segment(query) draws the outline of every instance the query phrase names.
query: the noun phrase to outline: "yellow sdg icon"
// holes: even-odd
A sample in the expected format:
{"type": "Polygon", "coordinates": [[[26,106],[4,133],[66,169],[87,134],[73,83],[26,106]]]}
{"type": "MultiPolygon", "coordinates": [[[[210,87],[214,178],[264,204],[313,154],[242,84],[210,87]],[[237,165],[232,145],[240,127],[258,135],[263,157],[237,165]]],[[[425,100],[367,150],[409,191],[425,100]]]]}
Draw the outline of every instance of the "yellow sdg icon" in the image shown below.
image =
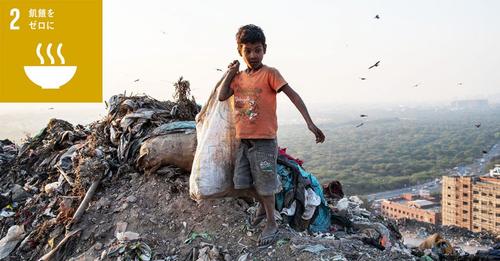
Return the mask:
{"type": "Polygon", "coordinates": [[[24,66],[25,73],[30,80],[34,83],[39,86],[43,89],[58,89],[67,83],[72,79],[75,74],[77,70],[77,66],[65,66],[65,59],[62,53],[62,48],[63,44],[59,43],[57,46],[56,53],[61,65],[55,65],[56,62],[54,57],[52,54],[52,43],[49,43],[46,48],[46,52],[45,53],[50,62],[50,65],[46,65],[44,57],[42,54],[42,43],[38,43],[36,50],[36,54],[40,62],[41,66],[24,66]]]}
{"type": "Polygon", "coordinates": [[[102,72],[102,0],[0,0],[0,103],[5,102],[102,102],[103,89],[102,72]]]}

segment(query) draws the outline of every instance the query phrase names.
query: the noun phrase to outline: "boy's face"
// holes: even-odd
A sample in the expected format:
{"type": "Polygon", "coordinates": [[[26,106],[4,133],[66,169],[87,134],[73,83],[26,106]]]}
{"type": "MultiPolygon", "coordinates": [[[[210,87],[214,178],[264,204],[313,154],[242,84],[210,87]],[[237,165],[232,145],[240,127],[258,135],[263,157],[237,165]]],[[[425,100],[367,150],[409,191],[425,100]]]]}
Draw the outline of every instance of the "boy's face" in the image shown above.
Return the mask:
{"type": "Polygon", "coordinates": [[[242,44],[241,52],[240,54],[243,58],[244,61],[250,69],[258,69],[262,64],[263,57],[265,53],[265,48],[262,43],[248,43],[246,44],[242,44]]]}

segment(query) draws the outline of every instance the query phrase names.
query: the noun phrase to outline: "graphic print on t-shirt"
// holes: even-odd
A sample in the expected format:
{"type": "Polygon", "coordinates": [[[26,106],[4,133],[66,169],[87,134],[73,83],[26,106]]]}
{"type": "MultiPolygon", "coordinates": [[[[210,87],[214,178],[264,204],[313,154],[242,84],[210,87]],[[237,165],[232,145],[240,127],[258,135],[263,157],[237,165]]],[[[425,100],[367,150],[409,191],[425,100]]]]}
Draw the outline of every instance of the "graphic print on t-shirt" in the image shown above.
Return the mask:
{"type": "Polygon", "coordinates": [[[241,88],[237,91],[241,94],[239,96],[235,96],[235,101],[234,99],[235,105],[236,121],[239,121],[245,119],[250,123],[254,123],[255,119],[259,116],[258,100],[262,92],[261,88],[241,88]]]}

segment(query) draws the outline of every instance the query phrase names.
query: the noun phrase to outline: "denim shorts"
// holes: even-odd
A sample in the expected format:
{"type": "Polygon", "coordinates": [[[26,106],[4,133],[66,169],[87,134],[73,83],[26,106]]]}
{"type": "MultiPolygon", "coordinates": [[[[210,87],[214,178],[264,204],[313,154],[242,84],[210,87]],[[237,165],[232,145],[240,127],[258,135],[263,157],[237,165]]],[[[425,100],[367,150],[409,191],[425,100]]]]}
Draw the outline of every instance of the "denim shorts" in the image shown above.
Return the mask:
{"type": "Polygon", "coordinates": [[[280,191],[281,191],[281,185],[277,173],[277,166],[278,148],[276,139],[241,139],[236,158],[235,168],[233,181],[234,183],[235,189],[246,189],[254,187],[259,195],[264,196],[271,196],[280,191]]]}

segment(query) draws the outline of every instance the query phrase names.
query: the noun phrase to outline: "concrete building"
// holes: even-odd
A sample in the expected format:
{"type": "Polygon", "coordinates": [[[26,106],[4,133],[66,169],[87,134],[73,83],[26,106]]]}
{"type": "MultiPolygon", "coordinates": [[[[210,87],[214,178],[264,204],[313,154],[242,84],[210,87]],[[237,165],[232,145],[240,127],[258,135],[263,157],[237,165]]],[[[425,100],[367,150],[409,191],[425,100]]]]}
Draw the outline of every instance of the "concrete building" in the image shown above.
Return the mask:
{"type": "Polygon", "coordinates": [[[381,204],[381,212],[383,216],[393,219],[401,219],[406,218],[429,223],[436,224],[440,223],[440,209],[439,202],[434,201],[434,198],[426,196],[407,194],[403,194],[401,197],[388,200],[383,200],[381,204]]]}
{"type": "Polygon", "coordinates": [[[497,165],[488,176],[482,176],[478,177],[472,176],[447,176],[443,177],[442,194],[442,225],[452,225],[465,228],[475,232],[484,231],[488,231],[496,234],[500,234],[500,165],[497,165]]]}
{"type": "Polygon", "coordinates": [[[472,218],[472,231],[478,232],[479,231],[489,231],[494,233],[500,235],[500,177],[482,177],[473,186],[472,218]]]}
{"type": "Polygon", "coordinates": [[[471,230],[472,219],[471,214],[472,190],[472,176],[444,176],[442,186],[442,225],[452,225],[465,228],[471,230]]]}

